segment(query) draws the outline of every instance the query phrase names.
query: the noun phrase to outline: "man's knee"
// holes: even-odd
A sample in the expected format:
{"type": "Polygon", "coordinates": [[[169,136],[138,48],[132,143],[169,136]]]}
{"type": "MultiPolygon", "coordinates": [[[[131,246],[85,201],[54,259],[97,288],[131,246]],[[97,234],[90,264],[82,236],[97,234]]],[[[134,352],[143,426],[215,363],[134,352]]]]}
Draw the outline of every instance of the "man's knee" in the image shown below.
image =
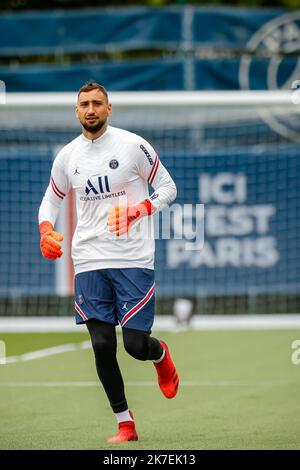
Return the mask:
{"type": "Polygon", "coordinates": [[[86,324],[90,334],[93,349],[96,355],[99,355],[107,353],[115,352],[116,348],[116,342],[115,329],[113,325],[108,324],[92,319],[94,320],[89,320],[86,324]]]}
{"type": "Polygon", "coordinates": [[[113,353],[114,351],[114,347],[110,338],[103,336],[96,336],[98,337],[92,339],[92,346],[95,353],[95,354],[99,355],[113,353]]]}
{"type": "Polygon", "coordinates": [[[128,354],[129,354],[136,359],[144,361],[148,359],[148,354],[149,350],[148,343],[148,334],[144,332],[136,330],[128,329],[123,328],[123,337],[124,347],[128,354]]]}

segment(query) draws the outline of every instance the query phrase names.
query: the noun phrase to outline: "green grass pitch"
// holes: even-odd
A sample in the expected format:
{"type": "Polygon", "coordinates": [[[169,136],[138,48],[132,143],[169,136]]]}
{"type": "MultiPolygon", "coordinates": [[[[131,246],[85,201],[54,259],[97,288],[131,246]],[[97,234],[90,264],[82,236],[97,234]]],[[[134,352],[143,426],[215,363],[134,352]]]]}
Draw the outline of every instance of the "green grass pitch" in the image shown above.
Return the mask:
{"type": "MultiPolygon", "coordinates": [[[[293,365],[291,361],[293,340],[300,339],[300,330],[234,331],[211,332],[189,331],[154,334],[167,342],[176,363],[182,384],[176,399],[168,400],[163,397],[156,383],[156,371],[150,362],[137,362],[125,353],[122,343],[118,345],[118,355],[125,382],[128,402],[135,415],[139,441],[126,444],[106,444],[105,439],[115,434],[117,428],[115,420],[101,387],[96,384],[97,379],[92,349],[77,350],[30,361],[0,365],[0,449],[145,449],[149,450],[232,449],[300,449],[300,365],[293,365]]],[[[27,352],[67,343],[79,343],[89,338],[86,334],[0,334],[0,339],[6,342],[7,356],[18,355],[27,352]]]]}

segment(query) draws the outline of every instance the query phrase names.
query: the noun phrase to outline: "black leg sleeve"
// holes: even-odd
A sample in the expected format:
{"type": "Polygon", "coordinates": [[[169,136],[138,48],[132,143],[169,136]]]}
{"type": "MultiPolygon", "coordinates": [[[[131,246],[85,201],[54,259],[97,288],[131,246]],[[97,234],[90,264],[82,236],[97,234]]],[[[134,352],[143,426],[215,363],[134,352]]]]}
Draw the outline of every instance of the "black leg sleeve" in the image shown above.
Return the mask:
{"type": "Polygon", "coordinates": [[[117,360],[116,356],[117,348],[117,344],[115,326],[110,324],[93,319],[86,321],[86,324],[90,335],[95,357],[96,365],[98,376],[104,388],[112,408],[115,413],[125,411],[128,407],[124,390],[124,384],[117,360]]]}
{"type": "Polygon", "coordinates": [[[148,333],[138,330],[126,328],[123,328],[122,332],[123,334],[123,340],[125,349],[130,355],[139,360],[145,361],[146,360],[156,360],[160,358],[163,352],[163,348],[160,343],[156,338],[152,337],[148,333]]]}

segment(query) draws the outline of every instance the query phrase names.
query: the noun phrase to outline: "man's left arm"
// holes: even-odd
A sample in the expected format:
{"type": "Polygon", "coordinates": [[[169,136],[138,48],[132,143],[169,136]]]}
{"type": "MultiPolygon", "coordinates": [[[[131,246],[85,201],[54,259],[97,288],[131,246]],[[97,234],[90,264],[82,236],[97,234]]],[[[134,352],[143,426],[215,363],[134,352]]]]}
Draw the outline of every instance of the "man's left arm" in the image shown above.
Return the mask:
{"type": "Polygon", "coordinates": [[[147,198],[134,205],[117,207],[111,208],[108,215],[108,230],[119,236],[125,233],[142,217],[151,215],[155,212],[160,210],[170,205],[177,195],[177,191],[175,183],[166,169],[160,161],[157,154],[150,144],[143,140],[140,144],[136,152],[136,165],[138,174],[150,184],[154,188],[154,192],[147,198]]]}
{"type": "Polygon", "coordinates": [[[155,152],[154,159],[154,163],[152,168],[147,179],[150,185],[153,187],[154,191],[150,196],[149,199],[153,207],[158,211],[170,205],[176,197],[177,193],[177,189],[175,183],[169,173],[164,166],[160,161],[158,156],[155,152]]]}

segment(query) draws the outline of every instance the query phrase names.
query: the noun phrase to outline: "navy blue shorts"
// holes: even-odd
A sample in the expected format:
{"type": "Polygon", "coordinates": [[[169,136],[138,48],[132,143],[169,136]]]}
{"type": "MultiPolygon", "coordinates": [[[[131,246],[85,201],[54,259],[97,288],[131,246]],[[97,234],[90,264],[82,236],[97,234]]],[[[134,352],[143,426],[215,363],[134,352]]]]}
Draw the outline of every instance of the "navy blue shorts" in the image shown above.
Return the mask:
{"type": "Polygon", "coordinates": [[[155,299],[155,289],[154,270],[150,269],[134,268],[129,268],[117,269],[102,269],[80,273],[75,276],[75,308],[76,312],[75,316],[77,324],[81,324],[90,319],[97,319],[115,325],[119,324],[124,327],[150,332],[154,321],[155,299]]]}

